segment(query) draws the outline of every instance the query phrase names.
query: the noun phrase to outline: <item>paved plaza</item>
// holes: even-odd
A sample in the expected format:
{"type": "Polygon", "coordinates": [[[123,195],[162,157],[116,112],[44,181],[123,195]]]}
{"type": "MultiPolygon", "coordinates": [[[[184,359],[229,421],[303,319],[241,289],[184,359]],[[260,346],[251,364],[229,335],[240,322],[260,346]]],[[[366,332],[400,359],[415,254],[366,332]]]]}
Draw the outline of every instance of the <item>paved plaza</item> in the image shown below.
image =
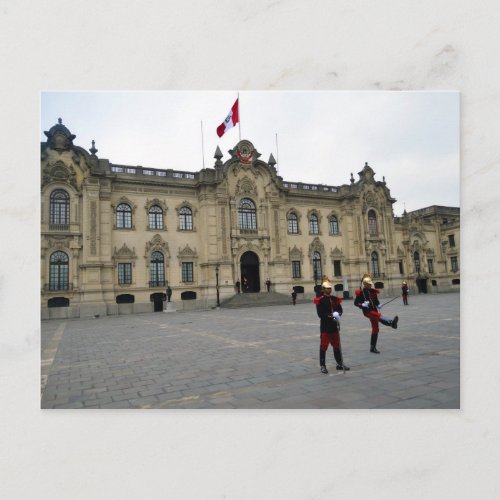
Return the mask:
{"type": "Polygon", "coordinates": [[[403,306],[400,297],[382,309],[386,316],[400,315],[398,330],[381,325],[377,347],[382,354],[369,353],[370,323],[353,304],[353,300],[343,301],[344,313],[341,320],[341,339],[345,363],[352,369],[345,374],[336,371],[331,346],[327,355],[328,376],[320,372],[318,359],[319,343],[319,321],[312,299],[293,305],[183,312],[155,313],[104,317],[85,320],[43,320],[41,327],[41,359],[42,408],[76,408],[227,409],[313,409],[325,408],[354,409],[377,408],[421,409],[428,408],[455,409],[460,407],[459,293],[409,296],[409,306],[403,306]]]}

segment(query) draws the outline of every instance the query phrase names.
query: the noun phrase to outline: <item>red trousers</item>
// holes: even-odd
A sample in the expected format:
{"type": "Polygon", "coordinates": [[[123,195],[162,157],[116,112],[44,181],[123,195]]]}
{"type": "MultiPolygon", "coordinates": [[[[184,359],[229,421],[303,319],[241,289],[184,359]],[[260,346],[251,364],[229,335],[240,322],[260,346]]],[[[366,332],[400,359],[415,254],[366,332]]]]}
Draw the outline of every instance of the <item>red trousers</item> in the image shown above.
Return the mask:
{"type": "Polygon", "coordinates": [[[339,332],[327,333],[329,332],[322,332],[320,335],[320,350],[325,351],[328,349],[330,343],[335,351],[340,349],[340,337],[339,332]]]}
{"type": "Polygon", "coordinates": [[[378,334],[379,332],[379,318],[382,316],[380,312],[374,311],[370,311],[362,313],[370,320],[372,328],[372,334],[378,334]]]}

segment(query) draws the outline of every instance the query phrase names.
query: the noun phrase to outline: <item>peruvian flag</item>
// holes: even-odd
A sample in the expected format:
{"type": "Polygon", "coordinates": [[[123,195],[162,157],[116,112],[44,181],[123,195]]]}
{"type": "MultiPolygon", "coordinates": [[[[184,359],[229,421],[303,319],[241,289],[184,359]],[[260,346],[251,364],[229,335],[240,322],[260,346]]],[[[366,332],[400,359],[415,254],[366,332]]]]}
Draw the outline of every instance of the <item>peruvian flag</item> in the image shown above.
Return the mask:
{"type": "Polygon", "coordinates": [[[233,105],[230,111],[227,116],[224,120],[217,128],[217,135],[222,138],[223,134],[233,127],[239,122],[238,99],[237,99],[233,105]]]}

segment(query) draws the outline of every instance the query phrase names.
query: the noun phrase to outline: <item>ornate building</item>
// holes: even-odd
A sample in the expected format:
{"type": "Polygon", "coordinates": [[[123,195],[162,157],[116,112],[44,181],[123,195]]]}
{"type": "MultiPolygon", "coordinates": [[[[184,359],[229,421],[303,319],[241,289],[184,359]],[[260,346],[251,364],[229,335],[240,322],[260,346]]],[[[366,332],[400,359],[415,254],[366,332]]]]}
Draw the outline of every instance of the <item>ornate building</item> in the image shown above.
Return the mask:
{"type": "Polygon", "coordinates": [[[392,206],[394,202],[385,181],[375,181],[375,173],[367,163],[358,174],[359,181],[351,175],[349,184],[335,186],[287,182],[277,175],[273,155],[266,164],[251,142],[242,139],[229,153],[231,157],[223,162],[220,148],[216,149],[214,166],[195,173],[114,164],[98,157],[94,142],[88,151],[72,143],[75,137],[60,121],[46,133],[47,141],[41,144],[41,294],[42,318],[77,317],[162,310],[166,285],[173,289],[172,299],[181,307],[210,307],[216,305],[217,290],[222,300],[233,295],[235,282],[245,277],[249,287],[244,292],[260,292],[268,276],[275,291],[290,294],[293,287],[312,296],[315,283],[328,275],[337,291],[347,296],[358,286],[363,273],[370,271],[377,286],[389,295],[400,292],[401,281],[405,279],[413,290],[428,293],[459,289],[460,231],[460,208],[432,206],[394,218],[392,206]]]}

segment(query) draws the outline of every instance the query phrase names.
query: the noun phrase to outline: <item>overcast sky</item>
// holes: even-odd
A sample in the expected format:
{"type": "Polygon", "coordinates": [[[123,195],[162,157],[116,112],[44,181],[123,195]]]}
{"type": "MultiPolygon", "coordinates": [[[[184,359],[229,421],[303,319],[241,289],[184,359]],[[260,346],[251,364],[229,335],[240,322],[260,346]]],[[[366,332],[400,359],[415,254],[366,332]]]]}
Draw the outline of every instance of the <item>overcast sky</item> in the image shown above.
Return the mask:
{"type": "MultiPolygon", "coordinates": [[[[279,174],[286,181],[297,181],[335,185],[348,184],[352,171],[355,178],[367,161],[380,181],[384,175],[392,196],[398,200],[394,205],[394,215],[432,205],[459,206],[459,92],[395,92],[369,91],[351,92],[243,91],[239,93],[240,103],[241,138],[250,140],[261,155],[260,159],[268,161],[270,153],[276,158],[279,174]]],[[[44,133],[60,119],[76,137],[73,144],[89,149],[94,138],[99,157],[108,159],[113,163],[163,169],[194,171],[213,166],[215,148],[219,146],[223,154],[223,162],[229,158],[228,150],[233,148],[239,140],[239,126],[230,130],[220,139],[215,128],[223,121],[237,97],[237,91],[196,91],[152,92],[41,92],[41,142],[46,140],[44,133]],[[201,123],[203,122],[203,155],[201,123]]]]}

